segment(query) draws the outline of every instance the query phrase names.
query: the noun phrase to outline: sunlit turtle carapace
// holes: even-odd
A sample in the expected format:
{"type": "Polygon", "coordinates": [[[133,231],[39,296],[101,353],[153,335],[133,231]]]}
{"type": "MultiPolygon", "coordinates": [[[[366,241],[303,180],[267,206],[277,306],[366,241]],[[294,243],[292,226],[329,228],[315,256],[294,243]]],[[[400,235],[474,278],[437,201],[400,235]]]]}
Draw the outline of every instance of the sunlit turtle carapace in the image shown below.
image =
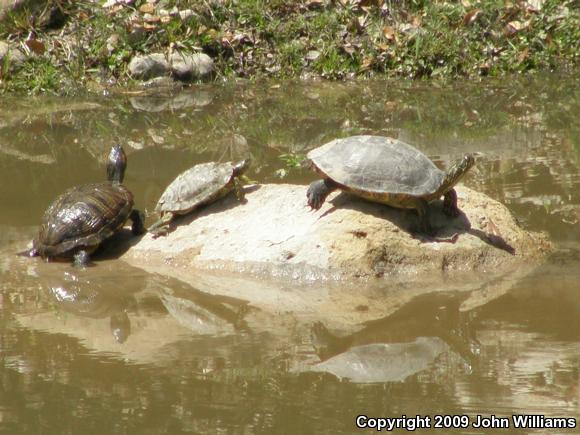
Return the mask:
{"type": "Polygon", "coordinates": [[[307,156],[309,165],[324,178],[314,182],[309,187],[307,193],[308,204],[315,209],[319,209],[332,191],[340,189],[365,199],[395,207],[416,209],[419,216],[421,230],[427,233],[432,232],[428,217],[428,203],[444,196],[444,212],[451,217],[458,216],[457,195],[453,188],[474,164],[474,157],[468,154],[461,158],[445,172],[437,168],[430,159],[414,147],[395,139],[377,136],[364,135],[334,140],[309,152],[307,156]]]}
{"type": "Polygon", "coordinates": [[[90,254],[106,239],[110,237],[123,226],[128,217],[133,221],[132,230],[135,235],[144,232],[141,214],[133,208],[133,195],[122,183],[127,162],[126,156],[120,144],[111,148],[107,164],[107,182],[95,183],[72,187],[58,197],[46,210],[37,236],[33,241],[33,248],[26,253],[30,256],[40,256],[46,259],[74,258],[76,264],[84,265],[88,262],[90,254]]]}
{"type": "Polygon", "coordinates": [[[244,191],[240,179],[250,166],[250,158],[236,163],[230,162],[223,163],[211,162],[196,165],[177,176],[165,190],[158,201],[155,210],[162,215],[160,219],[148,228],[155,238],[168,232],[170,223],[176,215],[185,215],[202,205],[211,203],[226,195],[234,189],[240,202],[244,200],[244,191]]]}

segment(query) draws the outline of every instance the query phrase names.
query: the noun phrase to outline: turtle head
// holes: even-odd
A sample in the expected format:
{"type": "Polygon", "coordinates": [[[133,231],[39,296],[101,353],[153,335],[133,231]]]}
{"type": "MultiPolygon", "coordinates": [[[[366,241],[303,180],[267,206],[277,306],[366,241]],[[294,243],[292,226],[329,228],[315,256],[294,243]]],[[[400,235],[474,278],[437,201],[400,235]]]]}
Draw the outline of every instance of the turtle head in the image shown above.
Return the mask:
{"type": "Polygon", "coordinates": [[[445,192],[446,192],[452,189],[454,185],[458,183],[472,166],[475,164],[475,158],[473,154],[466,154],[465,156],[455,162],[447,171],[443,182],[441,188],[445,192]]]}
{"type": "Polygon", "coordinates": [[[249,157],[235,164],[233,170],[233,176],[236,177],[243,175],[249,168],[251,165],[251,157],[249,157]]]}
{"type": "Polygon", "coordinates": [[[127,164],[127,158],[125,153],[123,149],[120,144],[115,144],[111,149],[108,157],[107,164],[107,179],[114,183],[123,183],[124,175],[127,164]]]}
{"type": "Polygon", "coordinates": [[[463,173],[467,172],[475,163],[475,158],[473,154],[467,154],[457,162],[454,166],[457,166],[459,171],[463,173]]]}

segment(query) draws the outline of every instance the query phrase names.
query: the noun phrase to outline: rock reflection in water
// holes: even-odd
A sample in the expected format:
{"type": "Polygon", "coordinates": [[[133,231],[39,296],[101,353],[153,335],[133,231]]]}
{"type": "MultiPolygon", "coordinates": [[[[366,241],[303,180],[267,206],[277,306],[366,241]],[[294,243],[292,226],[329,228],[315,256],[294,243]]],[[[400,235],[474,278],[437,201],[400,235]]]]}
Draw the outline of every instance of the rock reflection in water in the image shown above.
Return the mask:
{"type": "Polygon", "coordinates": [[[136,110],[155,113],[165,111],[177,111],[192,107],[197,108],[205,107],[211,103],[214,95],[209,91],[200,90],[198,91],[186,91],[178,93],[175,95],[153,95],[133,97],[130,100],[132,107],[136,110]]]}

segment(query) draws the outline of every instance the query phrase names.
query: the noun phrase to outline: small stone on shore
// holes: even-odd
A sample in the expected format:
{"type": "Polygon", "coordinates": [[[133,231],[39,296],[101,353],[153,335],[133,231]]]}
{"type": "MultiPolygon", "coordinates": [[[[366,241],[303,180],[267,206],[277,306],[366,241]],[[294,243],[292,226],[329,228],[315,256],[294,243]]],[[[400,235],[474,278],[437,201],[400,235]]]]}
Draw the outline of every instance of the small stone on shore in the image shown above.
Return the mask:
{"type": "Polygon", "coordinates": [[[150,79],[156,77],[160,77],[168,74],[170,69],[169,64],[163,54],[159,53],[153,53],[146,55],[138,55],[131,60],[128,66],[129,72],[132,77],[139,79],[150,79]]]}
{"type": "Polygon", "coordinates": [[[179,52],[176,52],[171,55],[170,60],[171,69],[174,76],[180,80],[186,81],[206,78],[212,74],[214,70],[214,62],[207,54],[201,53],[197,53],[191,54],[179,52]]]}
{"type": "Polygon", "coordinates": [[[14,70],[21,66],[26,60],[26,56],[17,48],[10,44],[0,40],[0,64],[4,64],[6,56],[8,56],[10,70],[14,70]]]}

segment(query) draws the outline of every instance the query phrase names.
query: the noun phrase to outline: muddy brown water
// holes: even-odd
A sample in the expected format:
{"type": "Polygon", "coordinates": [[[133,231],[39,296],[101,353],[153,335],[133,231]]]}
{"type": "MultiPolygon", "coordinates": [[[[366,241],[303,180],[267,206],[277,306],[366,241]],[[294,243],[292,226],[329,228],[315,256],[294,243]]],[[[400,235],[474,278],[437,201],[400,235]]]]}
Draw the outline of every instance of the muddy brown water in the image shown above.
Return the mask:
{"type": "Polygon", "coordinates": [[[515,428],[514,414],[569,418],[575,429],[550,429],[545,421],[534,433],[580,433],[580,159],[578,78],[570,76],[549,76],[507,81],[442,85],[383,82],[341,83],[279,83],[203,86],[172,95],[127,94],[72,99],[5,97],[0,103],[0,433],[243,433],[283,434],[356,433],[355,417],[431,417],[430,428],[418,433],[432,433],[436,415],[459,416],[439,423],[470,426],[438,430],[442,433],[528,433],[530,429],[515,428]],[[481,279],[477,276],[447,277],[448,285],[393,285],[388,278],[366,283],[333,283],[320,293],[321,304],[337,289],[369,295],[365,303],[337,308],[337,320],[356,312],[359,322],[330,322],[281,307],[271,311],[257,309],[249,301],[201,291],[179,281],[139,270],[110,257],[97,257],[96,266],[81,271],[65,263],[46,263],[13,255],[29,242],[47,205],[68,186],[104,179],[103,157],[113,142],[121,141],[130,157],[125,184],[135,193],[137,206],[150,213],[160,193],[176,174],[197,162],[254,157],[250,177],[258,181],[308,184],[315,176],[295,165],[308,150],[331,139],[356,134],[395,136],[420,148],[442,167],[466,152],[480,151],[484,156],[464,182],[506,204],[525,228],[548,233],[559,249],[544,265],[529,271],[517,271],[477,292],[452,291],[454,279],[481,279]],[[508,417],[508,429],[475,428],[478,416],[508,417]],[[378,315],[372,304],[379,298],[391,308],[378,315]]]}

